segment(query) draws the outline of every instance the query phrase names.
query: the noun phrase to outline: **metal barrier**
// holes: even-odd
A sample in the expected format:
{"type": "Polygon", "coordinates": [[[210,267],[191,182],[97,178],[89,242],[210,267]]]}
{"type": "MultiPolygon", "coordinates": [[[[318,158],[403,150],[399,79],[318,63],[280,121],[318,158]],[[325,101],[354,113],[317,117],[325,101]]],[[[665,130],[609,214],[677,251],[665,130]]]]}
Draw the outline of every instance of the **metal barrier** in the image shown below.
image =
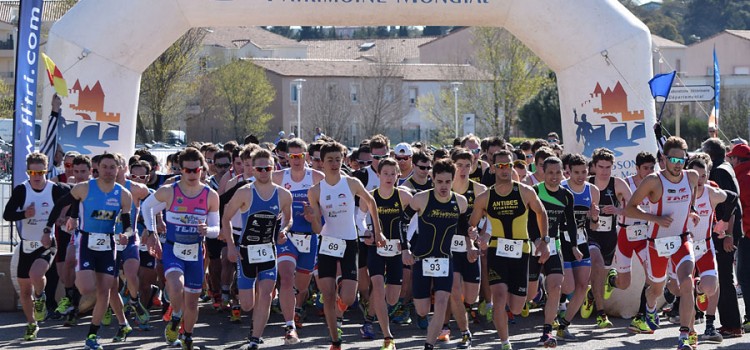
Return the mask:
{"type": "MultiPolygon", "coordinates": [[[[9,250],[12,251],[19,241],[14,223],[6,221],[3,219],[0,225],[0,251],[5,251],[9,250]]],[[[0,181],[0,202],[2,205],[2,210],[4,210],[11,196],[13,187],[11,181],[0,181]]]]}

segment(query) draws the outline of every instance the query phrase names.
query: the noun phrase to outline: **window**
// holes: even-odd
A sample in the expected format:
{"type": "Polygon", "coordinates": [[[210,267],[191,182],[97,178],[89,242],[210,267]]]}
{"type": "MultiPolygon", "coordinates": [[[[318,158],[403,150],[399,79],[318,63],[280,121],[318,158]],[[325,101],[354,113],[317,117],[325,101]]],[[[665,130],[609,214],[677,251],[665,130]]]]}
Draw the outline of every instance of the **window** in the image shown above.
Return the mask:
{"type": "Polygon", "coordinates": [[[409,102],[410,106],[415,106],[418,96],[418,89],[415,87],[410,87],[409,90],[409,102]]]}
{"type": "Polygon", "coordinates": [[[738,66],[734,67],[734,75],[750,75],[750,67],[746,66],[738,66]]]}
{"type": "Polygon", "coordinates": [[[328,99],[332,101],[336,99],[336,95],[335,97],[337,87],[336,83],[329,83],[327,86],[327,95],[328,99]]]}
{"type": "Polygon", "coordinates": [[[354,103],[359,103],[360,85],[358,84],[351,84],[350,87],[350,94],[351,102],[354,103]]]}
{"type": "Polygon", "coordinates": [[[295,104],[298,102],[299,92],[298,86],[296,82],[291,82],[290,89],[290,99],[293,104],[295,104]]]}

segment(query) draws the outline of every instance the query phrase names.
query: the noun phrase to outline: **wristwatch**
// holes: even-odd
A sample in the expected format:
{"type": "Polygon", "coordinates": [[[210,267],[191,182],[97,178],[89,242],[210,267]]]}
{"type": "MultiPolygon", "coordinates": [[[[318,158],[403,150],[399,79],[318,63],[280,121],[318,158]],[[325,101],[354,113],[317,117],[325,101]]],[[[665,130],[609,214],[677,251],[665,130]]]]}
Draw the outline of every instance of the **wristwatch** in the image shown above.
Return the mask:
{"type": "Polygon", "coordinates": [[[47,234],[51,234],[52,230],[51,232],[51,228],[47,227],[46,226],[43,230],[43,233],[47,234]]]}
{"type": "Polygon", "coordinates": [[[551,239],[550,240],[550,236],[545,236],[541,239],[546,243],[550,243],[551,239]]]}

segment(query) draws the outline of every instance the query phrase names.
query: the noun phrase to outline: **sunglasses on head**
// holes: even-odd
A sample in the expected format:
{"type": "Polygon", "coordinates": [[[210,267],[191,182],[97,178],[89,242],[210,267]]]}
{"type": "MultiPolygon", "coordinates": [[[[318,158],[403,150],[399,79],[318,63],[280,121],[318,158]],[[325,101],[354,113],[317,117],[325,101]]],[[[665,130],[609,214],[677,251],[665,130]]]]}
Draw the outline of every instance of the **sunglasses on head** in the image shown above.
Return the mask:
{"type": "Polygon", "coordinates": [[[131,174],[130,177],[133,180],[147,180],[149,176],[148,174],[144,175],[135,175],[131,174]]]}
{"type": "Polygon", "coordinates": [[[427,166],[417,165],[418,168],[424,171],[431,170],[432,168],[432,166],[428,165],[427,166]]]}
{"type": "Polygon", "coordinates": [[[407,161],[411,158],[408,156],[399,156],[395,157],[397,161],[407,161]]]}
{"type": "Polygon", "coordinates": [[[372,164],[372,160],[357,160],[357,163],[362,166],[367,166],[372,164]]]}
{"type": "Polygon", "coordinates": [[[48,172],[45,170],[27,170],[26,173],[30,176],[40,175],[44,175],[48,172]]]}
{"type": "Polygon", "coordinates": [[[269,166],[256,166],[254,168],[256,172],[268,172],[272,171],[273,167],[269,166]]]}
{"type": "Polygon", "coordinates": [[[679,157],[667,157],[668,161],[673,164],[685,164],[687,160],[687,158],[679,157]]]}
{"type": "Polygon", "coordinates": [[[288,154],[288,158],[291,159],[303,159],[305,158],[305,154],[303,153],[296,153],[292,154],[288,154]]]}
{"type": "Polygon", "coordinates": [[[183,167],[182,170],[183,171],[187,174],[195,173],[199,173],[201,172],[203,168],[201,167],[193,168],[189,168],[183,167]]]}
{"type": "Polygon", "coordinates": [[[229,168],[231,165],[231,163],[217,163],[214,165],[218,168],[229,168]]]}
{"type": "Polygon", "coordinates": [[[499,162],[494,164],[494,167],[498,169],[506,169],[511,167],[513,163],[509,162],[499,162]]]}
{"type": "Polygon", "coordinates": [[[73,166],[73,164],[71,163],[64,163],[64,167],[70,169],[68,168],[72,168],[73,166]]]}
{"type": "Polygon", "coordinates": [[[380,160],[384,159],[388,157],[388,155],[372,155],[372,157],[376,160],[380,160]]]}
{"type": "Polygon", "coordinates": [[[527,165],[527,163],[525,161],[521,160],[515,160],[513,163],[513,164],[515,168],[524,169],[527,165]]]}

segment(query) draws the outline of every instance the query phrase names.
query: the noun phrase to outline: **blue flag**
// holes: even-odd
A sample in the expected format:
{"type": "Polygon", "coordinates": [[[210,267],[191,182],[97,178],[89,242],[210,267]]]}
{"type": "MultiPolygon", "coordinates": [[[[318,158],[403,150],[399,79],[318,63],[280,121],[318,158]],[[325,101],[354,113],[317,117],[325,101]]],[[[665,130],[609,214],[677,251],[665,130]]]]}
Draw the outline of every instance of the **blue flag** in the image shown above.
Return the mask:
{"type": "Polygon", "coordinates": [[[714,70],[714,81],[715,99],[715,103],[714,107],[715,111],[715,121],[717,128],[718,126],[720,106],[720,75],[719,64],[717,58],[715,46],[713,50],[714,70]]]}
{"type": "Polygon", "coordinates": [[[34,131],[35,125],[37,78],[39,58],[39,46],[42,40],[40,33],[43,0],[38,0],[20,1],[20,6],[18,18],[18,43],[16,57],[16,70],[14,112],[13,161],[13,186],[17,186],[27,179],[26,170],[26,157],[34,151],[35,143],[34,131]]]}
{"type": "Polygon", "coordinates": [[[670,72],[672,73],[659,74],[653,77],[649,82],[651,93],[654,98],[660,96],[665,98],[665,100],[668,98],[672,85],[674,79],[677,71],[670,72]]]}

